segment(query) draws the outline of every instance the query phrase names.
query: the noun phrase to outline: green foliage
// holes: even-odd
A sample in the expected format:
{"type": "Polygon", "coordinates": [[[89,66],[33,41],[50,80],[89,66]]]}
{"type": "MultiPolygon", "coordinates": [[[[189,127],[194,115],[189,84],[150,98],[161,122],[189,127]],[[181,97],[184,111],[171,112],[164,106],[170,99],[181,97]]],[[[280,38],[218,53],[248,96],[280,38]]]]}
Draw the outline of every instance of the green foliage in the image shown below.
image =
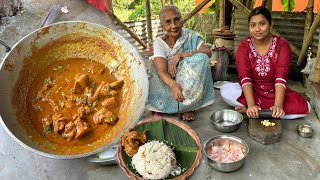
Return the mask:
{"type": "Polygon", "coordinates": [[[133,21],[145,19],[146,15],[146,6],[147,5],[144,4],[136,6],[134,11],[131,11],[133,12],[129,15],[128,19],[129,21],[133,21]]]}
{"type": "Polygon", "coordinates": [[[281,0],[281,4],[283,5],[285,11],[289,11],[290,12],[294,9],[296,4],[295,1],[296,0],[281,0]]]}
{"type": "MultiPolygon", "coordinates": [[[[116,0],[113,4],[113,9],[115,13],[123,22],[130,21],[135,21],[142,20],[146,18],[146,0],[116,0]]],[[[152,18],[158,18],[160,11],[164,5],[166,5],[170,4],[170,0],[150,0],[151,14],[152,18]]],[[[175,4],[180,10],[183,16],[190,12],[195,8],[194,4],[194,0],[175,0],[175,4]]]]}
{"type": "Polygon", "coordinates": [[[114,10],[120,10],[129,9],[129,6],[135,2],[135,0],[113,0],[113,1],[112,5],[114,10]]]}
{"type": "Polygon", "coordinates": [[[219,0],[212,0],[212,2],[211,6],[208,7],[205,12],[207,13],[211,12],[215,12],[213,13],[218,14],[219,10],[219,0]]]}

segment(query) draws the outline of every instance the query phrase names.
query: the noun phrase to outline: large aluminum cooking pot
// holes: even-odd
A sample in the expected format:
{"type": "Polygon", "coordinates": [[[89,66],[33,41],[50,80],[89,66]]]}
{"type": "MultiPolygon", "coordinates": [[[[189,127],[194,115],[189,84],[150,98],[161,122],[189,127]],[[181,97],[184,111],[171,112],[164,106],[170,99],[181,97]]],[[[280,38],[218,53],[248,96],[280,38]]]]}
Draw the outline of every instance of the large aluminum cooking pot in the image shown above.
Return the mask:
{"type": "MultiPolygon", "coordinates": [[[[148,94],[148,79],[144,62],[142,58],[134,47],[127,41],[117,33],[105,27],[96,24],[85,22],[74,21],[70,22],[63,22],[50,25],[37,30],[31,33],[19,41],[5,57],[1,65],[0,74],[0,97],[1,101],[0,110],[0,121],[3,127],[10,136],[17,142],[25,148],[33,152],[50,158],[67,159],[85,157],[100,152],[118,141],[122,133],[129,128],[135,125],[141,117],[143,113],[148,94]],[[121,115],[119,115],[119,126],[118,130],[112,130],[106,135],[102,135],[100,139],[89,145],[92,149],[73,154],[59,154],[45,149],[44,146],[59,146],[53,143],[49,142],[39,134],[38,137],[30,137],[30,132],[35,130],[27,123],[28,112],[23,112],[26,105],[25,101],[28,89],[33,78],[43,69],[53,62],[68,58],[88,58],[105,64],[110,70],[114,71],[115,76],[125,80],[124,84],[123,101],[120,108],[121,115]],[[39,49],[50,43],[58,40],[63,43],[63,38],[74,38],[73,42],[54,49],[48,49],[48,53],[42,55],[40,58],[32,59],[39,49]],[[88,37],[100,39],[99,44],[91,44],[84,40],[88,37]],[[111,134],[112,138],[107,140],[106,136],[111,134]],[[29,68],[26,71],[23,67],[27,64],[29,68]],[[22,72],[26,76],[23,78],[19,77],[22,72]],[[35,138],[39,139],[39,143],[34,141],[35,138]]],[[[72,148],[83,148],[80,146],[72,148]]]]}

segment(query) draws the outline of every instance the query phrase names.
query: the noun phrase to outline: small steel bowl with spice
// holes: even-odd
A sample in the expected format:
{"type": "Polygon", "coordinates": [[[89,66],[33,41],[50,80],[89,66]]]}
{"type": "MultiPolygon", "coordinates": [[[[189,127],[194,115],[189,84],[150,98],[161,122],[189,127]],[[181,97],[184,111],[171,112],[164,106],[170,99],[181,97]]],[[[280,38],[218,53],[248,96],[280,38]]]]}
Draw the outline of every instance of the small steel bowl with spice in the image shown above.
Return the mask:
{"type": "Polygon", "coordinates": [[[308,138],[312,137],[313,133],[313,129],[310,127],[312,126],[301,124],[297,126],[297,132],[299,136],[306,138],[308,138]]]}
{"type": "Polygon", "coordinates": [[[223,172],[231,172],[235,171],[239,169],[244,165],[245,161],[246,158],[249,152],[249,148],[245,141],[237,137],[229,135],[219,135],[213,137],[206,141],[203,148],[211,166],[217,170],[223,172]]]}
{"type": "Polygon", "coordinates": [[[243,118],[242,114],[236,111],[227,109],[223,109],[212,113],[210,116],[210,118],[214,126],[218,131],[222,132],[226,132],[226,133],[235,131],[240,127],[242,120],[243,122],[243,118]]]}

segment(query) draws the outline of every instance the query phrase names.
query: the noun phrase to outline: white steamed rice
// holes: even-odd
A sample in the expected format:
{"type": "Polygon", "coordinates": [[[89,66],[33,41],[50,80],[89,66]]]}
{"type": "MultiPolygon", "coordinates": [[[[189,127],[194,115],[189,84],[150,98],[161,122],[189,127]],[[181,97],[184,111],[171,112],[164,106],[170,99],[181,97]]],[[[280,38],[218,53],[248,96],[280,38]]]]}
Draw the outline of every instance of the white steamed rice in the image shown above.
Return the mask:
{"type": "Polygon", "coordinates": [[[139,174],[143,176],[143,178],[148,179],[163,179],[169,176],[172,171],[177,167],[176,163],[175,153],[174,155],[173,151],[169,146],[162,142],[156,141],[150,141],[150,142],[144,144],[144,145],[140,146],[138,152],[134,155],[132,159],[132,163],[133,167],[137,170],[139,174]]]}

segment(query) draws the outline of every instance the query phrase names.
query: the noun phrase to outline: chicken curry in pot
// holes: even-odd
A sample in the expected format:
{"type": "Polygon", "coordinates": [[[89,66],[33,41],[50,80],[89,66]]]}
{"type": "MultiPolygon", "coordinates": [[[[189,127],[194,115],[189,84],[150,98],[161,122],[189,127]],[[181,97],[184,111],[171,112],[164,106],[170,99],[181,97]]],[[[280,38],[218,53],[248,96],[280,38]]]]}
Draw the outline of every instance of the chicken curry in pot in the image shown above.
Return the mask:
{"type": "Polygon", "coordinates": [[[27,111],[30,112],[31,119],[37,131],[44,136],[50,141],[62,145],[77,145],[90,143],[98,139],[114,125],[118,121],[119,107],[122,101],[121,97],[123,80],[117,80],[113,74],[102,64],[96,61],[89,61],[85,59],[69,59],[61,61],[56,61],[38,74],[32,82],[30,88],[33,91],[28,91],[27,98],[27,111]]]}

